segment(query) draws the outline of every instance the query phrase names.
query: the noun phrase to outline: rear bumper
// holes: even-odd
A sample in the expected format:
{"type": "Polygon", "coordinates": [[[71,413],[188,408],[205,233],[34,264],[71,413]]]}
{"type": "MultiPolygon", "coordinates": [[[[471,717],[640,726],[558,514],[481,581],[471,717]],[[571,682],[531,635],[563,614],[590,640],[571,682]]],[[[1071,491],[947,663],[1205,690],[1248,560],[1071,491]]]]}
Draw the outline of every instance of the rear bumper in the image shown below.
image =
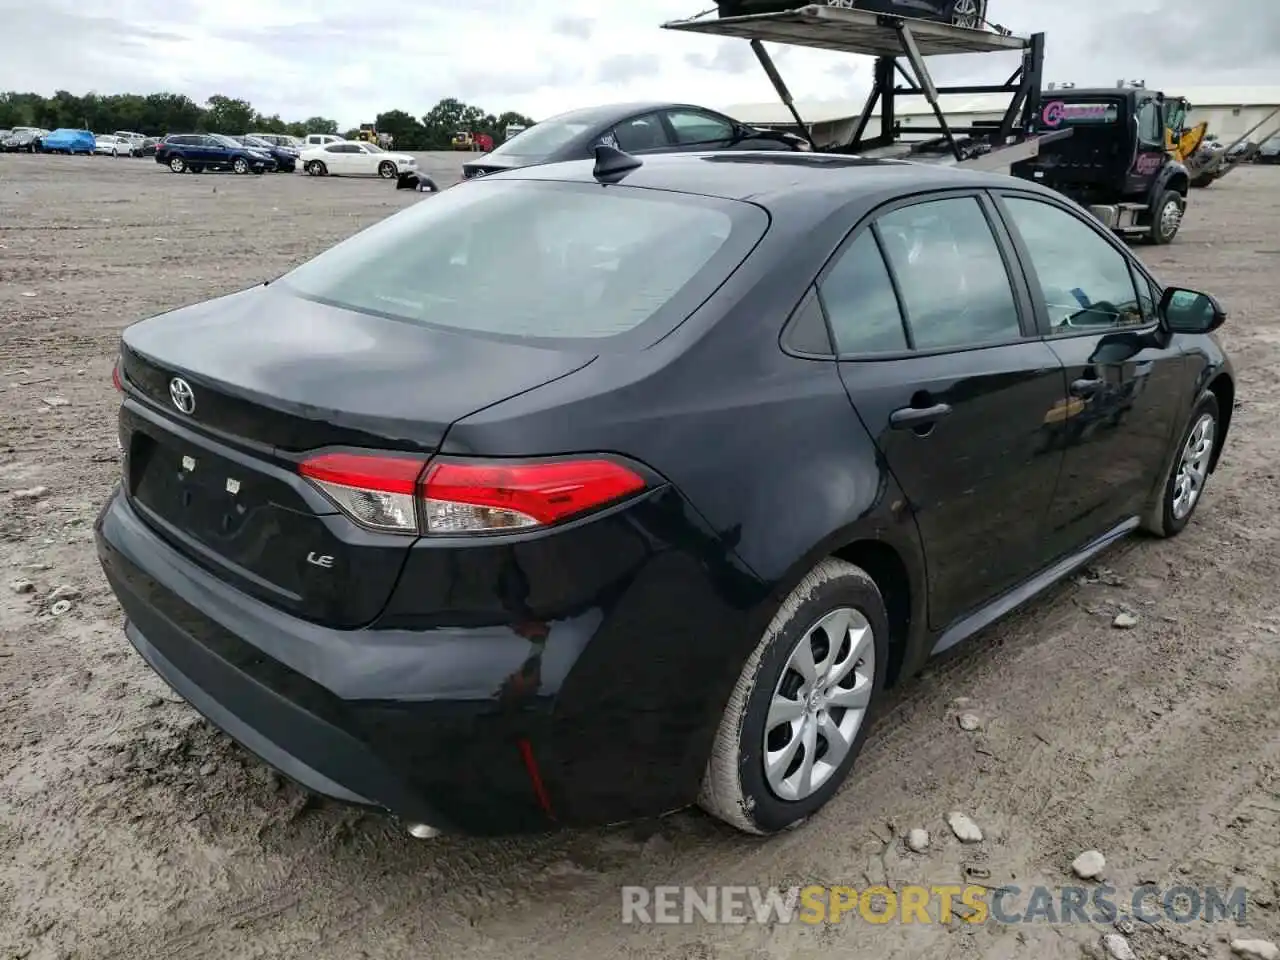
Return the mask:
{"type": "MultiPolygon", "coordinates": [[[[698,553],[661,547],[661,533],[691,542],[674,492],[663,506],[647,503],[583,528],[582,545],[593,556],[616,530],[649,527],[652,552],[636,550],[637,564],[618,564],[597,600],[550,620],[424,629],[414,604],[459,591],[442,580],[448,561],[429,552],[407,564],[408,579],[427,586],[397,592],[377,629],[338,630],[305,621],[246,596],[187,559],[151,530],[118,491],[97,518],[96,536],[100,562],[127,618],[126,634],[146,662],[198,711],[261,759],[309,789],[344,802],[373,807],[449,832],[501,834],[617,821],[662,813],[694,801],[719,714],[755,635],[744,628],[758,588],[705,535],[698,553]]],[[[465,586],[480,586],[473,574],[492,569],[497,554],[477,555],[465,586]]],[[[578,551],[572,533],[563,533],[548,550],[554,556],[578,551]]],[[[575,572],[572,556],[564,573],[547,570],[550,586],[575,572]]]]}

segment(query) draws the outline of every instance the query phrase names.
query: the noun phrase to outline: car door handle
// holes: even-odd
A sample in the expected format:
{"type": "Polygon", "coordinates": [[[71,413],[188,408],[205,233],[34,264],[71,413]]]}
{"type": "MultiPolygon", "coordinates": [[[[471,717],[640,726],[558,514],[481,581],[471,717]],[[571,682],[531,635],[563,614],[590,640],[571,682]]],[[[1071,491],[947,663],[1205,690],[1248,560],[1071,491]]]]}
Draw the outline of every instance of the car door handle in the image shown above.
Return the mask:
{"type": "Polygon", "coordinates": [[[1099,392],[1105,382],[1100,378],[1082,378],[1073,381],[1070,386],[1071,395],[1078,398],[1085,398],[1090,397],[1099,392]]]}
{"type": "Polygon", "coordinates": [[[952,407],[945,403],[940,403],[925,407],[905,407],[892,412],[889,419],[891,427],[895,429],[911,429],[931,424],[948,415],[952,412],[952,407]]]}

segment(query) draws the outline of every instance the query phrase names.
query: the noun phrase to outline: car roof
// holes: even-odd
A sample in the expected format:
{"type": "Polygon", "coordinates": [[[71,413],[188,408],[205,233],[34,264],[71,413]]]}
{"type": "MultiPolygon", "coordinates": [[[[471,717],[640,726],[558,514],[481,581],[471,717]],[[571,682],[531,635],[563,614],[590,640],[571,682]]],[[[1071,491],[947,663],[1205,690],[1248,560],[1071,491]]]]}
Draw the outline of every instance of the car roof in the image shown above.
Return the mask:
{"type": "Polygon", "coordinates": [[[695,105],[669,101],[629,101],[579,108],[549,117],[538,123],[559,122],[573,122],[588,123],[603,122],[617,118],[660,110],[679,108],[687,108],[705,111],[709,109],[695,105]]]}
{"type": "MultiPolygon", "coordinates": [[[[725,151],[715,152],[658,154],[642,156],[642,165],[626,174],[621,182],[629,186],[736,200],[749,200],[768,206],[793,197],[817,193],[827,196],[830,206],[865,195],[954,188],[1011,187],[1048,193],[1031,182],[1005,175],[918,162],[869,159],[843,155],[782,151],[725,151]]],[[[485,175],[484,180],[544,180],[592,182],[593,161],[585,160],[531,166],[485,175]]]]}

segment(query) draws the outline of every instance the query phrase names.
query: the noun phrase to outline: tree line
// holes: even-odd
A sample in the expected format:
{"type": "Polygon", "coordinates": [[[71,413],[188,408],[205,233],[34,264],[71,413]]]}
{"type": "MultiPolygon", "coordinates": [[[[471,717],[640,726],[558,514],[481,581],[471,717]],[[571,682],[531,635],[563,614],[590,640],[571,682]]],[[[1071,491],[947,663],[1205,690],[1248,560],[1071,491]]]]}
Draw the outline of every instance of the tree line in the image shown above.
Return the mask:
{"type": "MultiPolygon", "coordinates": [[[[285,121],[278,115],[262,115],[246,100],[215,94],[202,106],[186,95],[171,93],[100,95],[92,92],[81,96],[60,90],[48,98],[37,93],[0,92],[0,130],[27,125],[51,130],[61,127],[84,129],[99,133],[127,130],[157,137],[172,133],[202,132],[240,135],[249,132],[283,133],[301,137],[309,133],[341,133],[352,139],[359,128],[340,132],[338,121],[318,115],[301,121],[285,121]]],[[[392,134],[397,149],[412,150],[448,149],[456,132],[487,133],[500,143],[507,125],[532,125],[532,119],[511,110],[496,115],[454,98],[444,98],[421,117],[396,108],[370,118],[380,133],[392,134]]]]}

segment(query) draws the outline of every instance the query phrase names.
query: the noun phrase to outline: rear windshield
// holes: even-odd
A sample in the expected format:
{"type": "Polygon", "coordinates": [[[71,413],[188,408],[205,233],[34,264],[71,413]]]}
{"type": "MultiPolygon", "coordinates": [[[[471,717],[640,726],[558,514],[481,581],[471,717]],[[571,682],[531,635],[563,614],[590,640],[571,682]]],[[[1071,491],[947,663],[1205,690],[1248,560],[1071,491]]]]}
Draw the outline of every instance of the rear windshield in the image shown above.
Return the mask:
{"type": "Polygon", "coordinates": [[[491,151],[491,155],[532,160],[541,160],[549,157],[572,140],[590,129],[590,124],[583,122],[562,121],[550,119],[525,129],[518,137],[504,143],[491,151]]]}
{"type": "Polygon", "coordinates": [[[662,334],[685,319],[744,259],[768,226],[764,210],[741,202],[589,184],[489,179],[460,184],[367,229],[286,275],[281,282],[289,290],[332,305],[430,326],[512,338],[544,340],[598,340],[626,334],[653,317],[662,334]]]}

